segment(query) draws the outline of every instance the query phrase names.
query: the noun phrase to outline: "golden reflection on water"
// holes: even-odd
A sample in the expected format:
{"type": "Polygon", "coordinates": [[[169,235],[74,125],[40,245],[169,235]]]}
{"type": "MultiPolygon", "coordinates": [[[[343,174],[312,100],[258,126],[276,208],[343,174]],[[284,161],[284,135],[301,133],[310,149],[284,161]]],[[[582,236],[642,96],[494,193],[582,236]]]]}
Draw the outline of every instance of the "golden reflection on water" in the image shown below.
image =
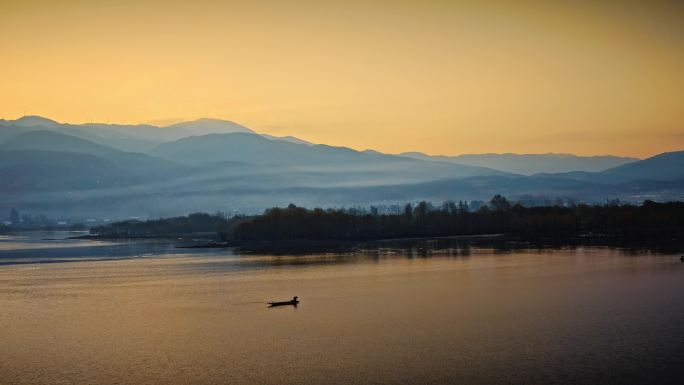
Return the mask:
{"type": "Polygon", "coordinates": [[[681,351],[684,311],[684,268],[674,256],[626,256],[613,249],[578,249],[574,250],[532,251],[498,254],[488,250],[475,250],[470,256],[411,258],[401,255],[376,257],[327,255],[323,256],[169,255],[160,258],[0,266],[0,383],[93,383],[97,384],[188,383],[291,383],[295,384],[364,383],[571,383],[588,380],[629,383],[653,372],[668,370],[672,354],[681,351]],[[296,294],[302,301],[299,306],[268,309],[267,300],[288,300],[296,294]]]}

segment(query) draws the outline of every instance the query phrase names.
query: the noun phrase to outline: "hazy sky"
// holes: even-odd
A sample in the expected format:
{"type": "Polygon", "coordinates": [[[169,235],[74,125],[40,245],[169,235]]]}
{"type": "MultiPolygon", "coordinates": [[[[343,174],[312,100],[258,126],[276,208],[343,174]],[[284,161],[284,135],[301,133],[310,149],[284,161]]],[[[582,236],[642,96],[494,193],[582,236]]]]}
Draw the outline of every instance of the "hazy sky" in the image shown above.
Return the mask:
{"type": "Polygon", "coordinates": [[[339,1],[194,1],[0,0],[0,117],[13,120],[27,112],[69,122],[163,123],[207,117],[230,119],[265,133],[296,136],[316,142],[394,152],[414,150],[435,154],[494,152],[562,152],[648,156],[662,151],[684,149],[684,2],[480,1],[339,1]]]}

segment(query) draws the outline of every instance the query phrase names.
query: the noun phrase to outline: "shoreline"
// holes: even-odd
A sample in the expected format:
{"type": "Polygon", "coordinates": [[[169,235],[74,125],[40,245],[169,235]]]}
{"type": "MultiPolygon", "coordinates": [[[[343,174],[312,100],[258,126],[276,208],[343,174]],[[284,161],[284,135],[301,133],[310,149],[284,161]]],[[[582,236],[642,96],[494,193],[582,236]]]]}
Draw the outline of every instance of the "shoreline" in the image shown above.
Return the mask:
{"type": "Polygon", "coordinates": [[[434,247],[468,246],[473,247],[491,247],[505,249],[528,248],[549,248],[591,246],[604,247],[613,247],[638,250],[639,249],[680,253],[684,252],[684,239],[670,238],[657,239],[610,235],[580,235],[561,237],[532,236],[515,234],[484,234],[391,238],[308,239],[284,240],[235,241],[229,242],[217,241],[215,237],[208,237],[208,233],[198,234],[158,235],[154,236],[110,236],[88,235],[70,237],[66,239],[113,241],[127,241],[131,242],[161,240],[179,242],[174,247],[178,249],[219,249],[236,248],[247,253],[253,252],[282,254],[288,253],[348,252],[368,247],[389,246],[404,247],[429,242],[443,243],[434,247]]]}
{"type": "MultiPolygon", "coordinates": [[[[644,239],[621,236],[563,237],[552,238],[548,237],[529,237],[510,234],[484,234],[480,235],[469,235],[430,237],[384,238],[374,239],[363,238],[353,239],[308,239],[286,240],[270,240],[235,242],[206,241],[195,238],[173,237],[158,237],[116,238],[116,240],[127,240],[134,241],[158,239],[163,240],[174,240],[187,243],[174,246],[179,249],[218,249],[235,248],[240,249],[244,252],[257,252],[276,253],[299,252],[304,253],[352,251],[369,247],[397,247],[416,246],[420,247],[424,243],[438,243],[428,247],[449,247],[453,246],[490,247],[506,249],[525,248],[547,248],[588,246],[605,247],[613,247],[629,249],[645,249],[657,251],[684,252],[684,240],[674,238],[652,239],[644,239]]],[[[90,237],[90,239],[104,240],[108,238],[90,237]]]]}

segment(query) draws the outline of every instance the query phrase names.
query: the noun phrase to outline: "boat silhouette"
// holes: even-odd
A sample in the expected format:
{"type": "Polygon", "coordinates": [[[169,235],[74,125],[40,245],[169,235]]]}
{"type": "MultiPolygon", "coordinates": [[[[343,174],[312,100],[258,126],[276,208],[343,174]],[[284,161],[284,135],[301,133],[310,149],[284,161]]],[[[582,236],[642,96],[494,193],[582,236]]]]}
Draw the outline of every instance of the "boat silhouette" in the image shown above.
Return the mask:
{"type": "Polygon", "coordinates": [[[297,305],[300,301],[299,301],[297,296],[294,296],[292,300],[288,301],[282,301],[278,302],[276,301],[268,302],[270,308],[271,307],[284,306],[291,305],[296,307],[297,305]]]}

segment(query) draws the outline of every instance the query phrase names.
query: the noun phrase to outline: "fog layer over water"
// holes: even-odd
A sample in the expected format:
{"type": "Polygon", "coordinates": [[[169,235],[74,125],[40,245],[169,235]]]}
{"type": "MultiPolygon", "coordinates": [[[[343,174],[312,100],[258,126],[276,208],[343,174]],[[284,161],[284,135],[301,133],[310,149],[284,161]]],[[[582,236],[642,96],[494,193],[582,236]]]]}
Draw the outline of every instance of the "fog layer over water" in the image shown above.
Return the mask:
{"type": "Polygon", "coordinates": [[[348,252],[276,256],[226,250],[180,250],[165,242],[130,245],[67,241],[43,241],[25,236],[3,238],[0,246],[0,339],[0,383],[207,383],[263,383],[322,384],[374,383],[403,384],[450,383],[538,384],[615,383],[675,383],[682,379],[681,358],[684,351],[684,269],[677,255],[590,248],[497,250],[426,244],[414,248],[386,247],[363,248],[348,252]],[[266,308],[268,300],[286,300],[296,295],[302,300],[298,307],[266,308]],[[51,260],[51,252],[73,263],[30,263],[51,260]]]}

